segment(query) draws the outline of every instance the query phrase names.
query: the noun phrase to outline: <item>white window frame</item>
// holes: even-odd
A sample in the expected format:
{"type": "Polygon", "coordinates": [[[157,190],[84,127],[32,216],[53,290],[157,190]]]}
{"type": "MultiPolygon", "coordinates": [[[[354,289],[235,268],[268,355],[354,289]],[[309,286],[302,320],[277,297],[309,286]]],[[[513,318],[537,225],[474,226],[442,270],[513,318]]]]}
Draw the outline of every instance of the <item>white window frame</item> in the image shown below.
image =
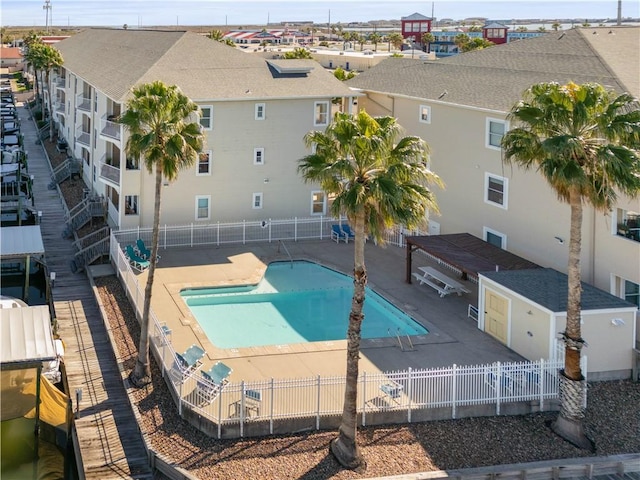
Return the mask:
{"type": "Polygon", "coordinates": [[[262,209],[263,207],[263,193],[261,192],[257,192],[252,194],[252,209],[262,209]]]}
{"type": "Polygon", "coordinates": [[[419,116],[418,118],[420,123],[430,124],[431,122],[431,107],[427,105],[420,105],[419,108],[419,116]]]}
{"type": "Polygon", "coordinates": [[[196,164],[196,176],[211,176],[212,151],[210,150],[199,152],[198,157],[196,164]],[[201,165],[200,160],[203,155],[205,155],[208,157],[207,168],[207,172],[201,172],[201,165]]]}
{"type": "Polygon", "coordinates": [[[255,148],[254,149],[253,160],[253,164],[256,165],[264,165],[265,161],[265,152],[263,147],[257,147],[255,148]]]}
{"type": "Polygon", "coordinates": [[[213,105],[203,105],[201,106],[200,107],[200,115],[199,122],[203,129],[204,130],[212,130],[213,128],[213,105]],[[209,126],[207,127],[202,124],[203,119],[208,119],[209,121],[209,126]],[[209,113],[208,117],[203,114],[205,109],[208,109],[209,113]]]}
{"type": "Polygon", "coordinates": [[[256,103],[255,106],[255,120],[264,120],[266,117],[266,104],[264,103],[256,103]]]}
{"type": "Polygon", "coordinates": [[[205,221],[210,220],[211,212],[211,195],[195,195],[195,208],[194,217],[196,221],[205,221]],[[207,213],[206,217],[201,217],[199,212],[200,208],[199,204],[199,200],[203,200],[207,200],[207,213]]]}
{"type": "Polygon", "coordinates": [[[314,126],[326,126],[329,124],[330,108],[330,103],[327,101],[318,101],[314,103],[314,109],[313,113],[314,117],[313,122],[314,120],[314,126]],[[324,114],[320,111],[321,107],[325,107],[326,111],[324,114]],[[326,117],[323,122],[321,118],[322,114],[326,117]]]}
{"type": "Polygon", "coordinates": [[[486,117],[486,124],[485,147],[491,149],[501,151],[502,149],[501,145],[495,145],[491,143],[492,135],[496,135],[491,133],[491,125],[494,123],[503,125],[504,131],[500,140],[501,141],[503,137],[507,132],[509,128],[509,123],[505,120],[494,118],[486,117]]]}
{"type": "Polygon", "coordinates": [[[508,210],[508,179],[504,177],[487,172],[485,172],[484,193],[484,202],[491,205],[508,210]],[[494,201],[489,199],[489,187],[491,178],[502,182],[503,186],[502,193],[502,204],[498,203],[494,201]]]}
{"type": "Polygon", "coordinates": [[[483,227],[483,239],[489,243],[488,240],[488,234],[491,234],[501,238],[501,244],[500,248],[501,248],[506,251],[507,247],[507,235],[503,233],[493,229],[487,227],[483,227]]]}
{"type": "Polygon", "coordinates": [[[328,197],[325,191],[319,190],[315,190],[311,192],[311,196],[310,201],[311,199],[310,212],[311,216],[315,216],[326,215],[328,197]],[[322,211],[318,212],[314,212],[314,206],[321,204],[313,198],[318,194],[322,194],[323,198],[322,199],[322,211]]]}

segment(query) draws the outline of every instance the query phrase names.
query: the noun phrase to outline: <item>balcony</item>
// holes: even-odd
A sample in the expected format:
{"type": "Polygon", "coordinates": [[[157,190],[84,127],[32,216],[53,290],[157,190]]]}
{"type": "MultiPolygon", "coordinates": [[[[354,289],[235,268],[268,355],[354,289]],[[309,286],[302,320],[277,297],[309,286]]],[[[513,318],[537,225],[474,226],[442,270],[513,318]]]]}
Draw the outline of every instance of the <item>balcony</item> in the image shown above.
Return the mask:
{"type": "Polygon", "coordinates": [[[90,148],[91,144],[91,136],[90,132],[87,132],[83,130],[82,126],[81,126],[76,129],[76,142],[82,146],[89,148],[90,148]]]}
{"type": "MultiPolygon", "coordinates": [[[[111,164],[115,161],[110,158],[108,158],[105,153],[101,159],[98,166],[99,176],[101,180],[105,181],[111,185],[116,187],[120,187],[120,168],[117,167],[111,164]]],[[[119,160],[115,160],[116,163],[119,160]]]]}
{"type": "Polygon", "coordinates": [[[619,221],[616,232],[617,235],[640,243],[640,216],[637,212],[627,211],[620,209],[618,209],[617,213],[619,221]]]}
{"type": "Polygon", "coordinates": [[[58,115],[64,116],[66,115],[65,104],[63,101],[56,101],[54,104],[54,113],[58,115]]]}
{"type": "Polygon", "coordinates": [[[120,142],[121,140],[121,135],[122,125],[114,121],[116,117],[115,115],[104,115],[101,119],[101,126],[100,135],[104,137],[109,140],[120,142]]]}
{"type": "Polygon", "coordinates": [[[76,108],[84,112],[91,112],[91,99],[90,97],[86,97],[83,93],[76,95],[76,108]]]}
{"type": "Polygon", "coordinates": [[[65,89],[66,87],[66,81],[65,77],[59,77],[55,79],[53,83],[55,88],[61,89],[65,89]]]}

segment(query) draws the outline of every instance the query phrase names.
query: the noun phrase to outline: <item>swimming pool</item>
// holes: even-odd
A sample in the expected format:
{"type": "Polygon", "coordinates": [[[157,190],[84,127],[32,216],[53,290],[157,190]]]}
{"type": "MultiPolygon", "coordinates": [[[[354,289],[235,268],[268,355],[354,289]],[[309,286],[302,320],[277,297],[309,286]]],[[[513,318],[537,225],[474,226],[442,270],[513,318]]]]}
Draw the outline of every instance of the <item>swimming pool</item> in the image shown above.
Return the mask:
{"type": "MultiPolygon", "coordinates": [[[[183,290],[181,296],[211,342],[219,348],[236,348],[309,342],[345,340],[353,291],[353,278],[312,262],[297,261],[292,262],[274,262],[268,266],[263,278],[257,285],[183,290]]],[[[388,337],[390,332],[394,335],[399,332],[403,335],[423,335],[429,333],[426,329],[372,290],[367,287],[362,330],[362,339],[388,337]]]]}

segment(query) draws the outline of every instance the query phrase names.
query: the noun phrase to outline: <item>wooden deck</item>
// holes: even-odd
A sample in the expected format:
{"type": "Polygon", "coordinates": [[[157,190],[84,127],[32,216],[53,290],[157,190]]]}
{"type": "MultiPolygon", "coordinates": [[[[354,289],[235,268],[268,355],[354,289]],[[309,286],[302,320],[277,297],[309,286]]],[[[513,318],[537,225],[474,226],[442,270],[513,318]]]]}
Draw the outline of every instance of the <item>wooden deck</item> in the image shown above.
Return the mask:
{"type": "Polygon", "coordinates": [[[55,285],[52,291],[60,335],[66,347],[65,364],[74,412],[77,408],[75,390],[82,390],[82,398],[79,404],[79,413],[75,422],[75,445],[78,468],[87,479],[119,479],[124,478],[149,479],[153,477],[137,422],[131,410],[123,383],[99,309],[86,274],[71,274],[70,263],[76,250],[71,241],[61,238],[64,227],[64,208],[57,190],[48,190],[51,170],[42,146],[36,144],[37,133],[25,107],[19,107],[25,147],[29,154],[29,173],[34,175],[35,206],[42,214],[41,228],[45,250],[45,257],[49,270],[56,273],[55,285]]]}

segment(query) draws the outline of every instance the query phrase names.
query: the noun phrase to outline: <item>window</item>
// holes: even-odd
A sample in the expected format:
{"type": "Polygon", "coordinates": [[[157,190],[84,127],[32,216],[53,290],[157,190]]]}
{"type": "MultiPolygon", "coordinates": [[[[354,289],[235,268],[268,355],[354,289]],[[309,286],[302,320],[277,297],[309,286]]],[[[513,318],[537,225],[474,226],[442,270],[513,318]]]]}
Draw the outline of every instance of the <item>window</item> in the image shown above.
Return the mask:
{"type": "Polygon", "coordinates": [[[139,158],[127,157],[126,160],[126,169],[129,170],[139,170],[140,165],[139,164],[139,158]]]}
{"type": "Polygon", "coordinates": [[[640,308],[640,285],[630,281],[626,280],[624,282],[624,299],[634,304],[640,308]]]}
{"type": "Polygon", "coordinates": [[[265,160],[264,155],[264,148],[260,147],[256,148],[254,148],[254,165],[263,165],[265,160]]]}
{"type": "Polygon", "coordinates": [[[129,196],[125,196],[125,215],[137,215],[138,213],[138,196],[136,195],[127,195],[129,196]]]}
{"type": "Polygon", "coordinates": [[[485,202],[507,209],[508,179],[487,173],[485,175],[485,202]]]}
{"type": "Polygon", "coordinates": [[[419,121],[422,123],[427,123],[427,124],[431,123],[431,109],[429,106],[425,105],[420,105],[419,110],[419,121]]]}
{"type": "Polygon", "coordinates": [[[253,193],[253,197],[252,206],[253,209],[262,209],[263,203],[263,194],[261,193],[253,193]]]}
{"type": "Polygon", "coordinates": [[[265,118],[265,104],[263,103],[256,103],[255,106],[255,120],[264,120],[265,118]]]}
{"type": "Polygon", "coordinates": [[[483,230],[484,240],[490,244],[502,249],[506,249],[506,236],[500,232],[484,227],[483,230]]]}
{"type": "Polygon", "coordinates": [[[212,197],[208,196],[195,196],[195,220],[210,220],[210,198],[212,197]]]}
{"type": "Polygon", "coordinates": [[[213,106],[201,106],[200,109],[201,113],[200,118],[200,125],[206,130],[211,130],[213,126],[212,122],[213,122],[213,106]]]}
{"type": "Polygon", "coordinates": [[[210,172],[211,162],[211,151],[200,152],[198,158],[196,175],[199,176],[206,175],[210,175],[211,171],[210,172]]]}
{"type": "Polygon", "coordinates": [[[486,142],[486,147],[494,149],[501,149],[501,142],[504,135],[507,129],[507,123],[502,120],[487,118],[486,129],[487,133],[486,142]]]}
{"type": "Polygon", "coordinates": [[[325,192],[321,191],[311,191],[311,215],[324,215],[326,212],[326,196],[325,192]]]}
{"type": "Polygon", "coordinates": [[[315,107],[314,126],[324,126],[328,125],[329,119],[329,102],[315,102],[315,107]]]}

